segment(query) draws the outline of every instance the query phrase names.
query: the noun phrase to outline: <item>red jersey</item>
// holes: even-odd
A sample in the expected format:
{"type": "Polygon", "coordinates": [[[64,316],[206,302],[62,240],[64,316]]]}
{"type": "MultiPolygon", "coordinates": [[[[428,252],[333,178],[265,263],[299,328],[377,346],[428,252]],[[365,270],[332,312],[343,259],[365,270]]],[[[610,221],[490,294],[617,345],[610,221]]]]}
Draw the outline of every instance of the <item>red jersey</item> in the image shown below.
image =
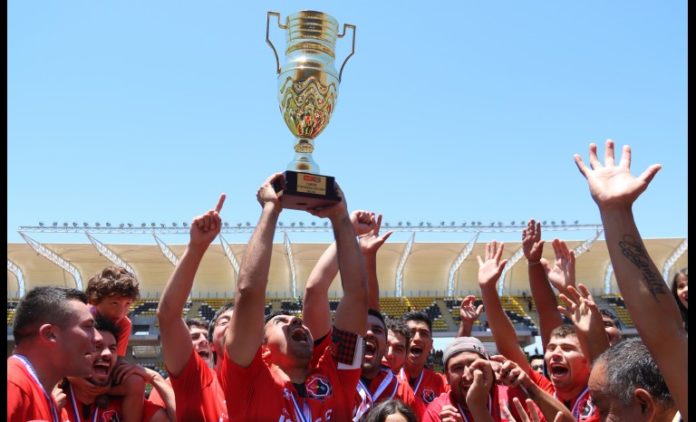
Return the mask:
{"type": "Polygon", "coordinates": [[[26,357],[14,354],[7,359],[7,422],[24,422],[32,420],[58,421],[67,420],[58,410],[57,405],[50,392],[47,393],[39,382],[35,371],[26,357]]]}
{"type": "MultiPolygon", "coordinates": [[[[599,411],[593,404],[589,393],[589,389],[585,386],[584,390],[573,400],[570,403],[564,402],[578,422],[595,422],[600,420],[599,411]]],[[[543,375],[535,371],[530,371],[529,376],[532,381],[545,391],[551,394],[558,399],[555,388],[550,380],[543,375]]]]}
{"type": "MultiPolygon", "coordinates": [[[[127,348],[129,340],[130,335],[132,330],[132,323],[130,319],[126,316],[115,322],[115,323],[119,331],[119,335],[117,339],[117,356],[125,356],[127,352],[127,348]]],[[[94,305],[90,305],[90,310],[93,316],[97,316],[97,310],[94,305]]]]}
{"type": "MultiPolygon", "coordinates": [[[[520,388],[510,388],[506,386],[494,384],[490,392],[487,406],[492,418],[496,422],[503,422],[521,420],[517,412],[512,399],[516,396],[523,404],[526,397],[520,388]]],[[[458,409],[459,413],[465,421],[474,421],[473,417],[466,406],[459,405],[452,400],[451,392],[446,392],[437,397],[426,409],[421,422],[440,422],[439,414],[445,405],[451,405],[458,409]]],[[[543,416],[539,411],[537,413],[541,421],[545,421],[543,416]]]]}
{"type": "MultiPolygon", "coordinates": [[[[225,399],[225,395],[218,381],[217,375],[193,349],[185,367],[177,377],[172,375],[167,379],[173,387],[175,396],[177,420],[194,422],[199,421],[229,421],[225,399]]],[[[158,393],[155,397],[161,399],[158,393]]]]}
{"type": "MultiPolygon", "coordinates": [[[[67,397],[64,411],[68,414],[69,421],[78,422],[86,422],[90,421],[103,422],[119,422],[123,419],[122,414],[122,405],[123,397],[109,397],[105,407],[98,407],[93,403],[88,405],[81,402],[77,399],[72,388],[68,385],[69,391],[65,392],[67,397]]],[[[143,409],[142,422],[148,422],[156,412],[164,408],[151,402],[150,400],[145,400],[143,409]]]]}
{"type": "Polygon", "coordinates": [[[314,356],[310,365],[310,372],[304,384],[300,385],[294,384],[276,367],[265,362],[261,355],[261,346],[250,365],[245,368],[234,363],[225,351],[218,378],[225,393],[228,412],[231,421],[259,421],[284,420],[313,422],[336,421],[350,421],[353,411],[356,386],[359,378],[362,354],[362,340],[357,334],[342,331],[334,327],[332,333],[324,338],[319,346],[314,348],[314,353],[322,353],[318,360],[314,356]],[[299,393],[297,387],[304,391],[304,395],[299,393]]]}
{"type": "Polygon", "coordinates": [[[425,408],[421,401],[416,399],[409,384],[401,381],[388,367],[382,367],[377,376],[367,385],[360,379],[356,391],[356,405],[354,413],[354,420],[357,420],[371,408],[376,404],[391,399],[398,399],[412,409],[419,419],[421,418],[425,408]]]}
{"type": "Polygon", "coordinates": [[[443,393],[449,391],[446,379],[443,375],[424,367],[420,375],[412,382],[408,379],[404,368],[402,368],[399,374],[400,381],[410,384],[416,398],[422,402],[424,407],[426,407],[436,398],[443,393]]]}

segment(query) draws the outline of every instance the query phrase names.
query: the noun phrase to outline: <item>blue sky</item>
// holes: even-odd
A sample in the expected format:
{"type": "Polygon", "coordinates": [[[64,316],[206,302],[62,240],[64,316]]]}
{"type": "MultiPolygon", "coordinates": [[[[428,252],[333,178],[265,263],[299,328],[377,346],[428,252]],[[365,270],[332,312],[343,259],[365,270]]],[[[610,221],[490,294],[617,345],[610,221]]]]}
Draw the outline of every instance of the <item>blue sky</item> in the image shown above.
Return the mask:
{"type": "MultiPolygon", "coordinates": [[[[587,157],[588,144],[609,139],[632,146],[634,175],[656,162],[664,167],[633,208],[644,237],[686,237],[687,229],[687,1],[470,1],[433,3],[356,1],[282,1],[232,2],[119,1],[113,2],[11,0],[8,4],[8,242],[22,242],[17,227],[52,222],[184,222],[214,206],[220,191],[229,195],[221,216],[232,224],[257,220],[260,209],[254,197],[259,184],[272,172],[284,170],[293,155],[292,138],[277,110],[275,60],[264,39],[267,10],[279,11],[283,17],[303,9],[326,11],[339,21],[357,24],[356,53],[346,66],[331,124],[317,139],[314,157],[324,174],[335,176],[345,191],[350,207],[382,211],[385,221],[519,221],[531,218],[599,223],[599,214],[572,159],[574,152],[587,157]]],[[[88,241],[84,236],[35,235],[36,239],[47,242],[88,241]]],[[[283,213],[281,221],[317,221],[309,215],[290,210],[283,213]]],[[[285,44],[284,33],[276,28],[270,32],[282,56],[285,44]]],[[[110,241],[153,243],[152,238],[120,236],[110,241]]],[[[345,57],[349,43],[339,39],[337,61],[345,57]]],[[[466,241],[471,235],[442,235],[444,241],[466,241]]],[[[391,241],[405,241],[406,235],[394,236],[391,241]]],[[[185,243],[181,235],[171,242],[185,243]]],[[[569,238],[589,237],[568,233],[569,238]]]]}

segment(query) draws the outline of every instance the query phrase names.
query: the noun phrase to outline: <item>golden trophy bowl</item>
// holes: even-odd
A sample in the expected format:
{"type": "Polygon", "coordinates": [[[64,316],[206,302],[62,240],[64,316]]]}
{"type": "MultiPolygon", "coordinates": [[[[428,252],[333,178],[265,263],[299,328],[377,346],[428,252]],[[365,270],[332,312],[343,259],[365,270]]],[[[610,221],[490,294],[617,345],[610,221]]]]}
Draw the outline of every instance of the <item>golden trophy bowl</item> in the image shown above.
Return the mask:
{"type": "Polygon", "coordinates": [[[277,185],[276,189],[285,208],[300,209],[307,209],[325,206],[340,201],[335,192],[333,176],[320,175],[319,167],[313,159],[314,140],[328,124],[334,109],[344,66],[348,60],[354,53],[356,26],[344,23],[342,34],[338,34],[338,25],[337,20],[325,13],[314,11],[303,11],[287,16],[283,25],[279,13],[268,11],[267,16],[266,41],[273,51],[276,59],[278,79],[278,99],[282,116],[291,133],[295,136],[295,157],[288,165],[285,174],[285,182],[283,186],[277,185]],[[269,36],[270,22],[272,15],[277,18],[278,27],[286,31],[286,42],[285,60],[281,68],[278,53],[269,36]],[[349,27],[353,35],[351,52],[345,59],[338,73],[334,64],[336,39],[344,37],[349,27]]]}

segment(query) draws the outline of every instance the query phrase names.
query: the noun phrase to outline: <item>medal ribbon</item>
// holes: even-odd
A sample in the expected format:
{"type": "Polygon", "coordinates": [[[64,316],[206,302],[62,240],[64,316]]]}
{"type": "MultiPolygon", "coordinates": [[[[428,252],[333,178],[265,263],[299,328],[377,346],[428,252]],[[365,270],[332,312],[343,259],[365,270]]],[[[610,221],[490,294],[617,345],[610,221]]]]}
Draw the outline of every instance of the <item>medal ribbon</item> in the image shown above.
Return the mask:
{"type": "Polygon", "coordinates": [[[307,405],[305,401],[302,401],[303,406],[302,410],[301,410],[293,393],[289,389],[285,388],[284,390],[284,394],[287,399],[288,395],[292,400],[297,418],[298,422],[312,422],[311,408],[307,405]]]}
{"type": "Polygon", "coordinates": [[[48,402],[52,417],[53,422],[59,422],[58,411],[55,403],[52,397],[46,391],[43,386],[40,382],[38,376],[35,371],[29,360],[25,356],[17,354],[11,356],[17,359],[23,364],[25,368],[29,373],[32,378],[39,387],[43,393],[48,402]]]}
{"type": "MultiPolygon", "coordinates": [[[[362,400],[355,416],[355,420],[359,419],[366,411],[370,409],[372,404],[375,403],[394,378],[393,373],[389,370],[382,369],[381,371],[387,373],[375,392],[374,397],[370,392],[368,387],[360,379],[357,386],[358,393],[362,400]]],[[[393,390],[390,399],[394,397],[399,383],[397,381],[393,390]]]]}
{"type": "MultiPolygon", "coordinates": [[[[419,377],[415,387],[412,389],[415,397],[422,381],[424,374],[424,370],[422,370],[419,377]]],[[[404,382],[408,382],[408,380],[407,376],[404,371],[404,369],[402,366],[400,375],[401,375],[404,382]]]]}
{"type": "MultiPolygon", "coordinates": [[[[74,391],[72,387],[72,385],[70,385],[70,397],[73,410],[74,413],[77,420],[76,422],[81,422],[82,418],[81,417],[81,413],[79,413],[75,396],[74,391]]],[[[96,422],[98,417],[98,405],[97,407],[95,403],[94,405],[94,409],[92,418],[92,422],[96,422]]]]}
{"type": "MultiPolygon", "coordinates": [[[[458,409],[463,418],[464,418],[465,422],[470,422],[468,415],[467,417],[467,413],[458,403],[457,405],[458,409]]],[[[487,406],[489,413],[493,416],[492,412],[491,401],[491,396],[489,395],[487,406]]]]}
{"type": "Polygon", "coordinates": [[[586,387],[577,398],[571,412],[576,419],[577,420],[581,419],[580,418],[580,403],[583,402],[584,397],[589,394],[589,389],[590,388],[586,387]]]}

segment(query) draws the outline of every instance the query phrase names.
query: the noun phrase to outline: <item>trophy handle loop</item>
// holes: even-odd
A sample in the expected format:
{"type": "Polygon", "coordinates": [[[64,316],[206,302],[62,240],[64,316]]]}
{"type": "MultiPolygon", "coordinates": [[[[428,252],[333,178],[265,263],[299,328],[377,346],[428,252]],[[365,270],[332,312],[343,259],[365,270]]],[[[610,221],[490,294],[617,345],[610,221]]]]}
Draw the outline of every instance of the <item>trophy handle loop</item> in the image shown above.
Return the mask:
{"type": "Polygon", "coordinates": [[[355,49],[355,38],[356,26],[351,24],[344,24],[342,33],[338,34],[338,38],[343,38],[346,34],[347,27],[352,29],[352,43],[351,52],[344,60],[339,72],[339,83],[341,82],[342,74],[345,65],[350,58],[350,57],[354,55],[355,49]]]}
{"type": "Polygon", "coordinates": [[[287,25],[281,24],[280,19],[280,13],[268,11],[267,14],[266,40],[267,44],[272,48],[276,61],[277,66],[276,71],[280,75],[281,69],[279,62],[279,57],[276,49],[270,39],[269,35],[270,17],[273,15],[277,17],[278,27],[282,29],[287,29],[287,25]]]}

